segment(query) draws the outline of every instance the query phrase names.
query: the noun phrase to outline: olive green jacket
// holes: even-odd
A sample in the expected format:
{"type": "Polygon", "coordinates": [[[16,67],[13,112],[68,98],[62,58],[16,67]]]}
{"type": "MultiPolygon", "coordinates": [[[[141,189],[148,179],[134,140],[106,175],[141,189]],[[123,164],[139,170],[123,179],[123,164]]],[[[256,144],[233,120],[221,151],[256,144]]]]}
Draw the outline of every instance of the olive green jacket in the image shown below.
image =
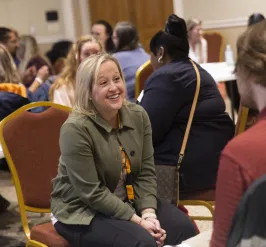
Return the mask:
{"type": "Polygon", "coordinates": [[[58,173],[57,177],[53,179],[53,189],[51,203],[51,209],[54,216],[63,223],[68,224],[89,224],[96,213],[101,213],[107,216],[123,220],[128,220],[133,216],[135,209],[138,214],[142,209],[149,208],[157,209],[156,189],[156,179],[153,155],[152,136],[150,121],[146,112],[141,106],[129,103],[127,106],[123,106],[119,111],[120,119],[120,125],[119,129],[113,129],[99,114],[88,116],[72,113],[62,127],[60,133],[60,144],[61,154],[59,162],[58,173]],[[133,185],[135,196],[133,208],[113,194],[119,181],[122,167],[122,158],[118,139],[124,148],[131,163],[131,168],[134,179],[133,185]]]}

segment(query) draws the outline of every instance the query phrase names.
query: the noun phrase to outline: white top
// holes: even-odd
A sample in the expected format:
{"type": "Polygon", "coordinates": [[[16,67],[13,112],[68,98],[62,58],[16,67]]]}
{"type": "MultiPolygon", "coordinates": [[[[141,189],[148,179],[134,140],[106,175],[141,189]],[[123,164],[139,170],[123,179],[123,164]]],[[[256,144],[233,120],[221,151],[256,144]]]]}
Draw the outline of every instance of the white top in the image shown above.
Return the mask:
{"type": "Polygon", "coordinates": [[[208,61],[208,46],[207,41],[203,38],[201,38],[201,42],[197,43],[193,52],[193,50],[190,44],[189,57],[197,63],[207,63],[208,61]]]}
{"type": "Polygon", "coordinates": [[[62,85],[62,86],[54,90],[53,101],[55,103],[63,105],[70,107],[74,106],[73,105],[74,99],[74,88],[70,87],[71,86],[67,87],[66,85],[62,85]]]}

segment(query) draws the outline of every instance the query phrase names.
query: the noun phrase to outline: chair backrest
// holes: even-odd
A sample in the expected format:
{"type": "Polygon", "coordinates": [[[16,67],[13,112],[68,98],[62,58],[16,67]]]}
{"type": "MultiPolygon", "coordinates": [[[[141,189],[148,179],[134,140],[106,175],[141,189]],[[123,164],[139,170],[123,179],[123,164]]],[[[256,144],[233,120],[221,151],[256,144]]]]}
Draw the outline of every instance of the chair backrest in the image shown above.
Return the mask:
{"type": "Polygon", "coordinates": [[[14,180],[18,198],[21,196],[24,202],[24,206],[41,209],[50,209],[50,196],[52,189],[51,179],[56,176],[57,172],[58,162],[60,154],[59,145],[59,140],[60,128],[67,118],[71,109],[67,107],[48,102],[38,102],[29,104],[22,107],[3,120],[0,124],[0,138],[7,161],[14,180]],[[44,106],[49,107],[46,111],[39,113],[33,113],[28,111],[30,108],[44,106]]]}
{"type": "Polygon", "coordinates": [[[237,120],[235,132],[235,136],[239,135],[240,134],[246,130],[247,123],[249,111],[249,108],[245,107],[241,105],[240,105],[238,113],[238,118],[237,120]]]}
{"type": "Polygon", "coordinates": [[[216,32],[206,32],[202,34],[204,35],[202,36],[206,39],[208,46],[208,63],[217,62],[222,62],[223,60],[224,54],[223,56],[224,48],[224,39],[222,35],[220,33],[216,32]]]}
{"type": "Polygon", "coordinates": [[[145,82],[152,73],[153,71],[153,69],[151,65],[150,61],[148,61],[145,63],[140,67],[139,68],[136,73],[136,77],[135,92],[135,99],[137,99],[139,95],[144,88],[144,84],[145,82]]]}

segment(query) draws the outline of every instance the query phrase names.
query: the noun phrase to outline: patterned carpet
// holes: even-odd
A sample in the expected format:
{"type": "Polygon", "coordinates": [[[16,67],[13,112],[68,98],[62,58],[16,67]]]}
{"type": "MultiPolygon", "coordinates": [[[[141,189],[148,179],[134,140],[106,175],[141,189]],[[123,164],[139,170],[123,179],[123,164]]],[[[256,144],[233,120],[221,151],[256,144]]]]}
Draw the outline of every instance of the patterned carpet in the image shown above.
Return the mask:
{"type": "MultiPolygon", "coordinates": [[[[0,247],[25,247],[26,242],[26,238],[22,228],[19,211],[17,203],[17,198],[14,186],[11,181],[11,177],[9,173],[0,171],[0,194],[4,197],[11,202],[7,212],[0,214],[0,247]]],[[[28,218],[30,227],[34,225],[46,222],[50,220],[49,213],[42,216],[39,214],[28,213],[28,218]]],[[[201,207],[196,207],[192,206],[188,208],[190,215],[199,215],[210,216],[206,208],[201,207]]],[[[212,222],[208,221],[196,221],[197,225],[201,232],[210,230],[212,227],[212,222]]]]}
{"type": "MultiPolygon", "coordinates": [[[[26,239],[24,232],[22,228],[18,206],[14,203],[12,203],[8,211],[3,214],[0,215],[0,246],[3,247],[25,247],[26,239]]],[[[38,224],[49,221],[49,215],[45,214],[47,215],[42,216],[38,214],[29,213],[28,216],[30,227],[36,224],[38,224]]]]}
{"type": "MultiPolygon", "coordinates": [[[[8,209],[4,214],[0,214],[0,247],[25,247],[26,242],[26,238],[24,232],[22,228],[19,211],[17,203],[17,199],[15,189],[11,181],[11,177],[9,173],[0,171],[0,194],[10,201],[11,203],[8,209]]],[[[30,226],[44,222],[47,222],[49,219],[49,215],[42,216],[39,214],[29,213],[28,216],[30,226]]]]}

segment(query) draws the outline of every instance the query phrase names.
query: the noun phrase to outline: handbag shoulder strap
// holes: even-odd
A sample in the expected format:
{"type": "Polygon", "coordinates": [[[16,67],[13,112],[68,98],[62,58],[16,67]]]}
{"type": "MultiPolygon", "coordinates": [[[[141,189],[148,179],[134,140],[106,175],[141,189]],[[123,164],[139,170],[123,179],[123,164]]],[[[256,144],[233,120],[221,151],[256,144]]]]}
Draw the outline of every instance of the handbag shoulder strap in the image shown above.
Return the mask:
{"type": "Polygon", "coordinates": [[[184,155],[188,139],[192,123],[196,107],[198,99],[200,88],[201,81],[200,74],[196,65],[191,59],[190,61],[195,69],[196,75],[196,88],[194,97],[191,108],[189,117],[186,128],[185,133],[180,151],[179,156],[177,167],[179,169],[181,165],[184,155]]]}

